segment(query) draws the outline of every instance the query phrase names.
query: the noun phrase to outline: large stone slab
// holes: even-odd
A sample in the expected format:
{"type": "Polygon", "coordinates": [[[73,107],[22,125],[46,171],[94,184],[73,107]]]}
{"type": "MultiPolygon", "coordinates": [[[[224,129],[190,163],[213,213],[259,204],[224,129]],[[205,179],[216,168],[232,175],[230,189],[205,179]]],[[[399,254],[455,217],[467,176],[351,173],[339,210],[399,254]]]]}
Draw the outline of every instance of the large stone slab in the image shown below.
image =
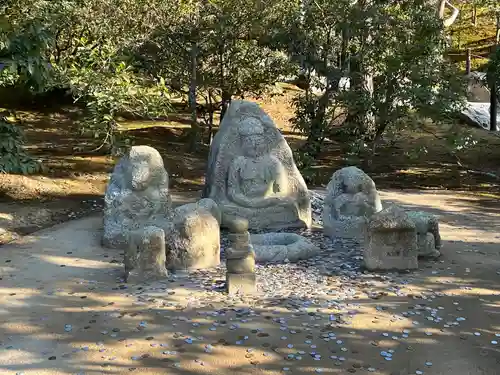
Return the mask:
{"type": "Polygon", "coordinates": [[[231,103],[211,146],[206,175],[206,182],[202,197],[212,198],[218,205],[222,213],[222,225],[226,226],[237,217],[242,217],[248,220],[250,229],[301,227],[311,227],[311,212],[310,199],[305,181],[296,167],[291,150],[283,136],[272,120],[256,103],[238,100],[231,103]]]}
{"type": "MultiPolygon", "coordinates": [[[[487,130],[490,130],[490,103],[478,102],[467,102],[466,107],[462,111],[460,115],[461,119],[465,121],[469,125],[487,130]]],[[[500,129],[500,112],[497,116],[496,124],[497,124],[496,130],[500,129]]]]}
{"type": "Polygon", "coordinates": [[[249,237],[255,253],[256,261],[261,263],[272,262],[296,262],[300,260],[308,259],[319,254],[320,249],[306,238],[294,233],[274,233],[257,234],[253,234],[249,237]]]}

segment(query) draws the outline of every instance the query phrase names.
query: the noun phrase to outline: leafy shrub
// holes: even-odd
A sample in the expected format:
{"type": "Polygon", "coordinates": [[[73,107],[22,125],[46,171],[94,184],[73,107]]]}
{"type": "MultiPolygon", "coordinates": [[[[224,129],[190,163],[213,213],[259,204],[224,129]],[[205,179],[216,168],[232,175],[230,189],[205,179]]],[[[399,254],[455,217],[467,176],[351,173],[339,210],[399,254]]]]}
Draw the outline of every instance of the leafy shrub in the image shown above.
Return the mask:
{"type": "Polygon", "coordinates": [[[6,118],[2,118],[0,121],[0,173],[30,174],[38,172],[41,168],[41,164],[30,156],[23,147],[25,140],[22,130],[14,124],[8,122],[6,118]]]}

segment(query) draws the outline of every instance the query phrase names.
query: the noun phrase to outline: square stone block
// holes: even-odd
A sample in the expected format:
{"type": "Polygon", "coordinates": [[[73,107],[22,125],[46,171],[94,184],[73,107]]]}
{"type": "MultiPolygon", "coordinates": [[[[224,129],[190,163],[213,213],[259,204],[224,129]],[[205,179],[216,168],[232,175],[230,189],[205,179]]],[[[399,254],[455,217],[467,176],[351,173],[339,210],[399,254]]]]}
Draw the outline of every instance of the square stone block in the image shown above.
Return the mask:
{"type": "Polygon", "coordinates": [[[228,257],[226,261],[226,265],[228,273],[240,274],[255,273],[255,253],[252,251],[247,253],[244,257],[240,258],[232,258],[228,257]]]}
{"type": "Polygon", "coordinates": [[[235,248],[231,246],[230,247],[226,249],[225,253],[226,257],[226,259],[243,259],[249,256],[250,252],[252,252],[253,254],[252,246],[248,246],[244,248],[235,248]]]}
{"type": "Polygon", "coordinates": [[[364,265],[369,270],[410,270],[418,268],[418,252],[416,234],[414,230],[385,230],[383,231],[374,231],[367,236],[364,253],[364,265]]]}
{"type": "Polygon", "coordinates": [[[227,292],[230,294],[252,294],[256,293],[256,277],[255,273],[238,274],[234,273],[229,273],[229,271],[226,275],[226,282],[227,292]]]}
{"type": "Polygon", "coordinates": [[[228,236],[229,243],[230,243],[232,248],[236,250],[246,250],[250,244],[250,234],[247,232],[243,233],[229,233],[228,236]]]}

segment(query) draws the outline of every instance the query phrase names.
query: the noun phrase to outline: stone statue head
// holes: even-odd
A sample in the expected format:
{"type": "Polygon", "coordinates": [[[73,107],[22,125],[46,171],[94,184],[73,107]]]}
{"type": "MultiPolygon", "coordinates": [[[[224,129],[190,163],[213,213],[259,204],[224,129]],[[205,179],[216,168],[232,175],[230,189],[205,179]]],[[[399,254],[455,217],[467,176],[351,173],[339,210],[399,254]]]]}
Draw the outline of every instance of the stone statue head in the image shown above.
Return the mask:
{"type": "Polygon", "coordinates": [[[133,146],[128,155],[129,162],[127,170],[127,178],[131,189],[135,191],[142,191],[146,189],[150,186],[159,186],[168,184],[168,175],[164,167],[163,161],[158,151],[151,147],[147,146],[133,146]]]}
{"type": "Polygon", "coordinates": [[[265,130],[263,125],[260,120],[254,117],[246,117],[238,126],[238,132],[240,136],[242,151],[244,156],[253,157],[261,156],[267,152],[267,140],[265,136],[265,130]]]}

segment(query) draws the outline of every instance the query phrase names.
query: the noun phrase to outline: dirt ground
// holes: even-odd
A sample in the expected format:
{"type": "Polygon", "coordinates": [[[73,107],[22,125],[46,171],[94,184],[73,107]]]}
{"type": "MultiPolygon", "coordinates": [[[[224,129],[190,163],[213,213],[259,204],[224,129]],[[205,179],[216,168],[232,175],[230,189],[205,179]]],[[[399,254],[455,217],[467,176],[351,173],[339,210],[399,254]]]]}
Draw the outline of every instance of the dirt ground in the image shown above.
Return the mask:
{"type": "MultiPolygon", "coordinates": [[[[126,374],[130,373],[191,375],[200,374],[326,374],[425,375],[499,375],[500,363],[500,207],[487,198],[441,191],[381,191],[382,199],[409,207],[427,210],[439,216],[443,241],[442,258],[435,262],[421,262],[419,271],[408,274],[405,283],[366,287],[362,280],[347,280],[338,275],[329,277],[329,283],[338,290],[354,289],[355,293],[342,310],[311,305],[304,314],[293,313],[285,303],[266,301],[241,302],[228,300],[224,294],[216,292],[208,304],[198,305],[203,296],[189,280],[182,279],[164,284],[157,292],[120,284],[117,278],[121,271],[121,252],[99,248],[101,217],[96,215],[66,223],[25,237],[1,248],[0,256],[0,374],[50,375],[63,374],[126,374]],[[346,316],[348,309],[352,318],[350,325],[332,325],[331,315],[346,316]],[[304,353],[301,359],[290,360],[288,355],[304,353]],[[249,308],[253,312],[249,315],[239,308],[249,308]],[[390,352],[392,361],[383,358],[390,352]]],[[[192,193],[174,194],[174,202],[186,202],[197,195],[192,193]]]]}

